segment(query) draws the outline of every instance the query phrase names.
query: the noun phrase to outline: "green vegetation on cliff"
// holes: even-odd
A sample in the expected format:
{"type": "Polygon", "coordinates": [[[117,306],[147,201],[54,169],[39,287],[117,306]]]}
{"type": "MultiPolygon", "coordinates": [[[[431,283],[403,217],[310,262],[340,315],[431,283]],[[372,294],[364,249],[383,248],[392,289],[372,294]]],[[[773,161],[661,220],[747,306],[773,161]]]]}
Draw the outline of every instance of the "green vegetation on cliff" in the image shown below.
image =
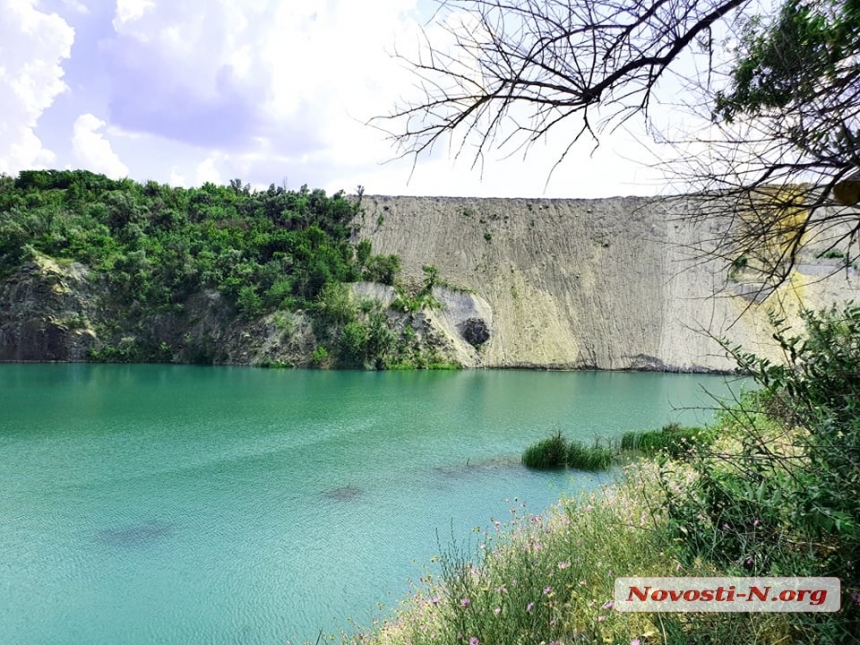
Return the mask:
{"type": "Polygon", "coordinates": [[[266,191],[253,191],[236,179],[225,187],[207,183],[199,188],[174,188],[151,181],[141,185],[129,179],[115,180],[85,171],[22,171],[17,178],[0,177],[0,272],[7,275],[25,261],[32,249],[57,259],[70,259],[106,274],[114,294],[123,299],[129,308],[151,311],[181,305],[191,294],[206,288],[216,289],[236,305],[240,313],[250,318],[279,308],[292,309],[311,307],[327,284],[370,280],[392,285],[400,268],[396,256],[373,256],[368,242],[350,245],[350,223],[360,206],[340,193],[328,197],[323,190],[290,191],[271,185],[266,191]]]}
{"type": "MultiPolygon", "coordinates": [[[[86,280],[95,303],[84,311],[61,311],[62,329],[89,331],[94,335],[87,357],[103,361],[185,361],[206,363],[231,360],[223,343],[230,343],[231,356],[243,351],[242,345],[277,337],[276,344],[292,346],[290,364],[367,368],[426,367],[445,360],[420,346],[410,328],[397,329],[381,307],[359,302],[345,284],[361,281],[395,285],[401,265],[397,255],[373,255],[369,239],[352,244],[353,220],[361,210],[360,200],[348,199],[341,191],[329,197],[323,190],[288,190],[273,185],[259,192],[235,179],[227,187],[207,183],[198,188],[174,188],[151,181],[141,184],[129,179],[115,180],[86,171],[23,171],[15,178],[0,174],[0,279],[10,279],[31,260],[42,266],[52,257],[55,269],[76,262],[91,270],[86,280]]],[[[32,314],[53,320],[53,312],[32,314]]],[[[65,279],[56,270],[52,281],[65,279]]],[[[276,365],[282,363],[262,359],[263,364],[276,365]]]]}

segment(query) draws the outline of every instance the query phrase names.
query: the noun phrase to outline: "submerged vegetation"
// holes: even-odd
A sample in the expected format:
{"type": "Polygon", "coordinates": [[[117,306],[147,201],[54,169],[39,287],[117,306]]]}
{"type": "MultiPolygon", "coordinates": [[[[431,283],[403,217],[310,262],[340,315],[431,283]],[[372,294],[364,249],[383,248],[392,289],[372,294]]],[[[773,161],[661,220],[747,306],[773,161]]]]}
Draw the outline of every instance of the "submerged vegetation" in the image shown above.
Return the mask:
{"type": "MultiPolygon", "coordinates": [[[[579,499],[565,499],[546,516],[534,516],[514,503],[508,523],[495,520],[474,545],[443,548],[438,570],[426,574],[390,619],[371,632],[341,636],[350,643],[476,645],[534,643],[569,645],[574,643],[639,645],[707,643],[737,645],[753,643],[825,645],[858,642],[860,631],[860,367],[860,307],[849,306],[805,315],[806,335],[796,337],[777,319],[775,337],[785,352],[785,363],[775,364],[736,348],[729,351],[760,387],[723,406],[709,427],[683,429],[671,424],[656,432],[624,436],[625,448],[638,449],[643,456],[620,469],[621,476],[612,487],[579,499]],[[834,613],[621,613],[613,610],[614,579],[621,576],[838,576],[842,587],[841,610],[834,613]]],[[[565,441],[560,432],[528,450],[541,463],[559,465],[565,441]]]]}

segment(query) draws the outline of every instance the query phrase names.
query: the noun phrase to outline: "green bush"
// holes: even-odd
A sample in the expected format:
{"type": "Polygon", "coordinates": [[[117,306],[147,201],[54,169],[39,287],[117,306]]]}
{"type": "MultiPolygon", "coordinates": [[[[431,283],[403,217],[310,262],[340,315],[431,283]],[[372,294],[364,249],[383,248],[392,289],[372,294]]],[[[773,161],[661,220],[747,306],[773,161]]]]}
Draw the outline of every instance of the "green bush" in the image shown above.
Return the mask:
{"type": "Polygon", "coordinates": [[[776,338],[787,360],[777,364],[738,349],[729,349],[740,367],[754,378],[761,389],[744,395],[739,404],[724,409],[717,421],[721,436],[712,449],[697,452],[687,461],[695,474],[687,487],[663,486],[670,522],[686,551],[687,561],[706,560],[735,575],[795,575],[840,577],[843,591],[843,610],[838,614],[798,615],[793,622],[791,642],[818,643],[852,642],[860,627],[860,604],[856,601],[860,586],[860,372],[860,308],[850,303],[841,309],[802,313],[807,331],[803,336],[791,335],[783,320],[774,320],[776,338]]]}
{"type": "Polygon", "coordinates": [[[0,193],[0,275],[11,274],[36,251],[59,260],[77,261],[107,275],[114,299],[122,303],[126,319],[170,308],[202,290],[216,288],[249,319],[280,309],[313,309],[318,297],[328,285],[352,282],[364,278],[394,285],[401,267],[397,256],[374,256],[366,239],[355,247],[350,242],[350,223],[361,207],[340,192],[330,196],[321,190],[289,191],[273,186],[258,192],[234,178],[227,187],[208,183],[196,189],[173,188],[150,181],[143,185],[128,179],[116,181],[85,171],[34,170],[21,172],[16,180],[4,176],[0,193]]]}

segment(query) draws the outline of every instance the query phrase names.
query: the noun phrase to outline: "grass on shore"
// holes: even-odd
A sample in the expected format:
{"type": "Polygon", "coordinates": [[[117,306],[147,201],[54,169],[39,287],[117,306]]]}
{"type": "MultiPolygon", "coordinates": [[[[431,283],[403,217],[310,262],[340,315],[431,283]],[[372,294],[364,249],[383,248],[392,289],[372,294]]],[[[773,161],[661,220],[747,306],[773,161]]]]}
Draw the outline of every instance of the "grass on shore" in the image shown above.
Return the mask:
{"type": "MultiPolygon", "coordinates": [[[[543,643],[547,645],[596,644],[649,645],[659,643],[777,643],[788,631],[786,614],[724,614],[702,615],[623,613],[613,610],[614,579],[620,576],[720,576],[716,568],[703,561],[685,565],[682,549],[668,525],[666,512],[654,501],[660,497],[659,481],[667,482],[666,473],[652,460],[626,466],[617,485],[579,499],[564,499],[546,515],[532,515],[522,506],[511,507],[511,518],[505,523],[495,521],[473,549],[453,544],[438,559],[439,573],[424,575],[390,618],[370,631],[340,636],[349,645],[519,645],[543,643]]],[[[690,470],[677,469],[669,484],[681,490],[693,475],[690,470]]]]}

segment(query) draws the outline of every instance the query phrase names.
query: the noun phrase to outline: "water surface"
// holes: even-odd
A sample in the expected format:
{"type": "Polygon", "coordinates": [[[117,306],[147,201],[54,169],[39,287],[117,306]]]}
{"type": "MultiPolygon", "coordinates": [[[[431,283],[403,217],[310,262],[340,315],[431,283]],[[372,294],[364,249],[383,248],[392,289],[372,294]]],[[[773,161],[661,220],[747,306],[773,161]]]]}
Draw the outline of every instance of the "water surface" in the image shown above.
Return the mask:
{"type": "Polygon", "coordinates": [[[675,408],[714,405],[702,390],[726,392],[724,378],[687,375],[499,371],[363,373],[176,366],[2,365],[0,369],[0,642],[18,645],[272,644],[315,639],[319,630],[347,629],[346,616],[366,622],[380,602],[391,607],[438,549],[453,534],[462,540],[492,518],[506,519],[515,498],[535,513],[565,494],[599,484],[607,477],[531,472],[518,465],[524,447],[560,427],[570,438],[616,437],[625,430],[654,428],[672,420],[706,419],[709,413],[675,408]]]}

